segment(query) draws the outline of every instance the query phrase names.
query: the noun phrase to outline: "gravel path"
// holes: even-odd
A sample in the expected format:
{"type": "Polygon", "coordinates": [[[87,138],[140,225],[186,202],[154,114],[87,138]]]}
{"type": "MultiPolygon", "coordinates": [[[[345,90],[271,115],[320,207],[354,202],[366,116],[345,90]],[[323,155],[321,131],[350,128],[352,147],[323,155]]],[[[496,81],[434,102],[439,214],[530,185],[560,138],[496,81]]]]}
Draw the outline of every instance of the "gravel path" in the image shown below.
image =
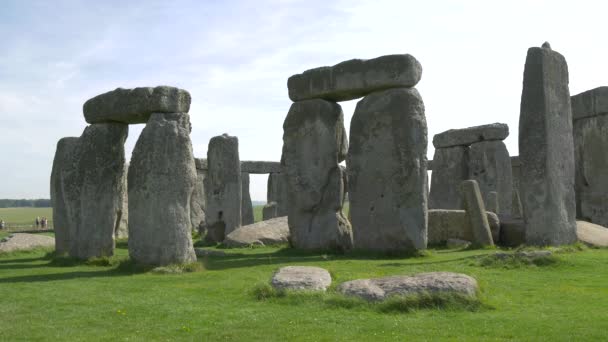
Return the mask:
{"type": "Polygon", "coordinates": [[[0,240],[0,252],[10,252],[20,250],[26,250],[35,248],[40,247],[54,247],[55,239],[52,237],[37,234],[15,233],[0,240]]]}

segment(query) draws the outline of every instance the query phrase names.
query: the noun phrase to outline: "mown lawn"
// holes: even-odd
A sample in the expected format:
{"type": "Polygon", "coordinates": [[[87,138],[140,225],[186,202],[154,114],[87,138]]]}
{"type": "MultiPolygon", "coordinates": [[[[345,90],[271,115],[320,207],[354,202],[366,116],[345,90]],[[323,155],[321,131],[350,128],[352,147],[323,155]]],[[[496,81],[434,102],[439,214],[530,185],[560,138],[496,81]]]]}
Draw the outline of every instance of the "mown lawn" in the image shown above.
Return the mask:
{"type": "MultiPolygon", "coordinates": [[[[198,259],[207,269],[199,272],[174,275],[135,272],[121,266],[60,266],[45,256],[45,251],[0,256],[0,340],[127,340],[131,341],[184,340],[290,341],[383,340],[411,341],[415,340],[504,341],[601,341],[608,337],[608,250],[591,249],[557,255],[558,262],[548,266],[524,266],[513,268],[479,266],[474,257],[494,251],[463,251],[431,250],[427,257],[401,258],[305,253],[279,248],[225,250],[228,255],[198,259]],[[370,306],[345,307],[319,297],[292,297],[257,300],[252,293],[257,284],[266,282],[277,268],[286,265],[316,265],[330,270],[335,284],[357,278],[435,271],[462,272],[473,276],[480,282],[483,307],[475,311],[428,309],[405,313],[401,312],[383,313],[370,306]]],[[[123,245],[117,251],[118,259],[127,259],[127,251],[123,245]]]]}
{"type": "Polygon", "coordinates": [[[52,219],[52,208],[38,208],[26,207],[24,208],[0,208],[0,219],[4,220],[9,226],[17,225],[22,226],[35,226],[35,221],[36,217],[47,217],[50,226],[52,219]]]}

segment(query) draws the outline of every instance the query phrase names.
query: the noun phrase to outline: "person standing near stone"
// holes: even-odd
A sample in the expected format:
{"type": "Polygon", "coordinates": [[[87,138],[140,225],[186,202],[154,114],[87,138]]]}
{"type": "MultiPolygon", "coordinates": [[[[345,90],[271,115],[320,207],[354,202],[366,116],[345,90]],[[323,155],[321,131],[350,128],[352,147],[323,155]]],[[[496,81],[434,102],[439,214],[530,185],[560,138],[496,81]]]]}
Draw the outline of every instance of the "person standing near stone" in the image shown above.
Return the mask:
{"type": "Polygon", "coordinates": [[[573,131],[568,69],[565,58],[546,43],[541,47],[533,47],[528,50],[525,65],[519,126],[519,146],[521,166],[520,190],[523,205],[526,243],[533,245],[558,245],[574,243],[577,239],[576,233],[574,179],[575,180],[573,131]]]}

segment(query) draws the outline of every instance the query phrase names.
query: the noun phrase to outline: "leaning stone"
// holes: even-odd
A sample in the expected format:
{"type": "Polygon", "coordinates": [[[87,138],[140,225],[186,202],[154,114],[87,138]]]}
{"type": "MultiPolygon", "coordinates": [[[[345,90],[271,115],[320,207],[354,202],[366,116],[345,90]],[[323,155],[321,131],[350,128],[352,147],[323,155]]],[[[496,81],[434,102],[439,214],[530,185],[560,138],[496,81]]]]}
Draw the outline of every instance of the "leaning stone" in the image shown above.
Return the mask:
{"type": "Polygon", "coordinates": [[[358,103],[351,122],[350,139],[351,139],[347,162],[348,170],[350,212],[356,248],[361,249],[384,251],[408,251],[425,249],[427,245],[427,175],[426,166],[427,128],[423,102],[417,90],[412,88],[400,88],[376,92],[367,96],[358,103]]]}
{"type": "Polygon", "coordinates": [[[277,210],[278,206],[276,202],[271,202],[266,204],[263,208],[263,220],[267,220],[272,219],[278,217],[278,212],[277,210]]]}
{"type": "Polygon", "coordinates": [[[72,160],[79,139],[75,137],[67,137],[59,140],[57,146],[53,162],[51,176],[51,186],[50,193],[53,212],[55,243],[56,253],[61,254],[68,253],[71,239],[70,232],[75,230],[77,223],[74,219],[71,210],[78,209],[78,204],[70,202],[77,199],[79,196],[80,187],[75,181],[76,168],[72,160]]]}
{"type": "Polygon", "coordinates": [[[522,164],[520,184],[520,193],[524,210],[526,242],[532,245],[555,245],[570,244],[576,242],[575,202],[574,181],[575,177],[574,166],[574,149],[571,107],[568,83],[568,69],[565,58],[560,54],[548,48],[539,48],[533,47],[528,50],[525,66],[519,125],[519,143],[520,159],[522,164]]]}
{"type": "Polygon", "coordinates": [[[252,174],[262,174],[277,173],[281,172],[281,167],[280,162],[266,161],[241,161],[241,172],[244,172],[252,174]]]}
{"type": "Polygon", "coordinates": [[[129,198],[129,256],[136,262],[141,264],[163,266],[163,265],[188,263],[196,260],[191,237],[190,201],[196,181],[196,171],[190,136],[190,122],[188,114],[182,113],[165,114],[155,113],[150,118],[136,143],[131,159],[128,176],[129,198]]]}
{"type": "Polygon", "coordinates": [[[433,164],[433,173],[431,179],[431,184],[428,205],[430,209],[460,209],[463,207],[461,202],[460,185],[462,181],[468,179],[468,147],[464,146],[456,146],[452,147],[435,149],[433,164]]]}
{"type": "Polygon", "coordinates": [[[279,269],[273,276],[271,280],[271,285],[275,288],[281,290],[296,290],[319,291],[326,291],[331,284],[332,280],[328,271],[322,268],[307,266],[287,266],[279,269]]]}
{"type": "Polygon", "coordinates": [[[608,226],[608,114],[604,115],[575,120],[573,135],[574,139],[576,168],[575,173],[576,177],[575,186],[578,218],[604,226],[608,226]]]}
{"type": "Polygon", "coordinates": [[[476,280],[468,275],[448,272],[432,272],[430,273],[422,273],[411,276],[393,276],[381,278],[369,279],[361,279],[345,282],[338,286],[338,291],[347,296],[355,296],[370,301],[381,301],[393,296],[407,296],[428,294],[435,295],[459,295],[473,298],[477,297],[478,285],[476,280]]]}
{"type": "Polygon", "coordinates": [[[38,248],[52,248],[55,244],[55,240],[53,237],[37,234],[18,233],[14,233],[0,240],[0,253],[7,253],[17,251],[24,251],[33,249],[38,248]]]}
{"type": "Polygon", "coordinates": [[[502,141],[486,141],[472,144],[469,149],[468,170],[469,168],[469,179],[477,180],[484,203],[491,203],[490,192],[497,192],[498,198],[498,202],[490,211],[500,215],[511,215],[512,209],[512,194],[513,188],[511,162],[508,151],[505,145],[502,141]]]}
{"type": "Polygon", "coordinates": [[[509,134],[509,129],[507,124],[501,123],[490,124],[460,129],[452,129],[433,136],[433,144],[435,148],[443,148],[457,146],[467,146],[477,142],[485,141],[502,140],[506,139],[509,134]]]}
{"type": "Polygon", "coordinates": [[[214,137],[210,140],[207,152],[208,158],[207,158],[209,170],[205,182],[205,187],[207,198],[206,203],[207,207],[206,216],[208,234],[206,238],[207,242],[219,243],[224,240],[225,236],[237,228],[241,226],[242,216],[242,183],[238,146],[238,138],[225,134],[223,135],[214,137]]]}
{"type": "Polygon", "coordinates": [[[287,181],[285,173],[270,173],[268,177],[267,188],[267,202],[270,203],[275,202],[277,206],[276,209],[276,216],[273,217],[288,216],[288,200],[287,181]]]}
{"type": "Polygon", "coordinates": [[[471,244],[471,242],[469,241],[451,238],[447,240],[446,244],[447,248],[454,249],[463,249],[468,248],[471,244]]]}
{"type": "Polygon", "coordinates": [[[408,54],[389,55],[367,60],[355,59],[346,61],[330,67],[324,67],[308,70],[303,73],[292,76],[288,79],[289,96],[292,102],[318,98],[333,101],[346,101],[365,96],[376,91],[400,87],[413,87],[419,82],[422,72],[422,68],[419,62],[412,56],[408,54]]]}
{"type": "Polygon", "coordinates": [[[604,86],[589,90],[571,97],[572,115],[574,120],[606,114],[608,114],[608,87],[604,86]]]}
{"type": "Polygon", "coordinates": [[[577,221],[577,234],[578,240],[588,245],[598,247],[608,247],[608,228],[588,222],[582,221],[577,221]]]}
{"type": "MultiPolygon", "coordinates": [[[[472,228],[468,220],[465,220],[465,210],[452,210],[432,209],[428,211],[428,245],[442,245],[446,243],[448,239],[452,238],[469,241],[473,241],[474,239],[472,228]]],[[[486,214],[492,236],[493,241],[498,241],[501,233],[501,222],[496,214],[491,212],[486,211],[486,214]]]]}
{"type": "Polygon", "coordinates": [[[485,206],[480,193],[476,180],[467,180],[462,182],[461,188],[465,210],[465,221],[471,225],[473,236],[472,242],[477,246],[493,246],[493,241],[486,213],[485,206]]]}
{"type": "Polygon", "coordinates": [[[323,100],[307,100],[292,104],[284,123],[282,167],[287,178],[289,223],[292,245],[297,248],[308,249],[333,249],[344,250],[352,248],[352,231],[348,221],[342,212],[342,204],[344,188],[342,171],[338,164],[344,160],[345,135],[342,110],[338,104],[323,100]]]}
{"type": "Polygon", "coordinates": [[[118,88],[92,98],[85,102],[83,109],[85,120],[89,123],[119,122],[129,124],[146,123],[152,113],[176,113],[181,112],[186,113],[189,111],[191,100],[190,94],[185,90],[173,87],[165,86],[159,86],[154,88],[150,87],[145,87],[130,89],[118,88]]]}
{"type": "Polygon", "coordinates": [[[250,187],[250,178],[249,173],[241,172],[242,197],[241,210],[241,219],[242,217],[241,225],[249,225],[254,223],[254,219],[253,208],[249,189],[250,187]]]}
{"type": "Polygon", "coordinates": [[[288,243],[289,235],[289,229],[287,219],[287,217],[279,217],[247,225],[239,228],[227,235],[223,243],[227,247],[245,247],[255,245],[264,246],[285,244],[288,243]]]}

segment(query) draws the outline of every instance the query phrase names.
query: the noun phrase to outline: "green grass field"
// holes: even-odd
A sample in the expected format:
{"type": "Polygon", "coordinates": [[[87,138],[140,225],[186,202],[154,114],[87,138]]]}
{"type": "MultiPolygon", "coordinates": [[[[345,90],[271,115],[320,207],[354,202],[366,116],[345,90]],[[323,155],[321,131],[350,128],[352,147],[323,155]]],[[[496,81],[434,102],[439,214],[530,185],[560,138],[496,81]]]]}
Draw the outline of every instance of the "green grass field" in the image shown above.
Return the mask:
{"type": "Polygon", "coordinates": [[[50,222],[52,219],[52,208],[0,208],[0,218],[6,222],[12,224],[19,224],[21,225],[30,224],[34,225],[35,219],[37,217],[46,217],[50,222]]]}
{"type": "MultiPolygon", "coordinates": [[[[138,341],[161,340],[314,341],[358,340],[435,341],[596,341],[605,340],[608,327],[608,249],[593,249],[557,255],[558,262],[548,266],[524,266],[513,268],[479,266],[474,257],[493,251],[463,251],[431,250],[428,256],[415,258],[395,258],[305,253],[279,248],[225,250],[228,256],[199,259],[206,267],[203,271],[174,275],[135,272],[120,266],[88,266],[84,264],[62,266],[45,257],[44,251],[0,256],[0,339],[8,341],[23,340],[121,340],[138,341]],[[330,270],[336,284],[350,279],[434,271],[462,272],[474,276],[480,284],[483,307],[477,310],[427,309],[410,312],[381,312],[368,305],[347,306],[331,300],[329,296],[291,296],[258,301],[252,293],[256,285],[267,282],[277,268],[286,265],[316,265],[330,270]]],[[[121,245],[114,260],[127,259],[127,250],[121,245]]]]}

